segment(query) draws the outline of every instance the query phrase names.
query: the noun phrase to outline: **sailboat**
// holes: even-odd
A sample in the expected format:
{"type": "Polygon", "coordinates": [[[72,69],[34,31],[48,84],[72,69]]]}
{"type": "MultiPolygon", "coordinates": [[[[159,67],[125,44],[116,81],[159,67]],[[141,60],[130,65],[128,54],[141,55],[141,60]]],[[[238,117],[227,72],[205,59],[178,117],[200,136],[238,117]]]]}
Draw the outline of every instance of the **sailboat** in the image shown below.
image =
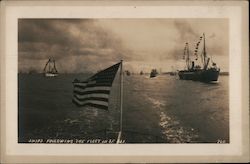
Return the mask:
{"type": "Polygon", "coordinates": [[[58,76],[58,72],[55,65],[55,60],[50,58],[49,59],[46,64],[43,71],[44,72],[44,76],[47,77],[54,77],[58,76]]]}
{"type": "Polygon", "coordinates": [[[187,60],[186,61],[186,69],[182,70],[181,69],[178,73],[180,79],[185,80],[190,80],[206,82],[217,81],[219,76],[220,69],[211,59],[207,54],[205,42],[205,35],[203,32],[203,37],[200,37],[200,39],[198,43],[196,44],[196,48],[194,52],[194,54],[196,58],[195,60],[198,62],[198,58],[199,58],[198,54],[198,50],[200,42],[203,40],[203,47],[202,52],[200,55],[201,62],[202,64],[201,65],[197,64],[195,64],[195,61],[190,61],[190,57],[188,43],[185,44],[183,59],[187,60]]]}

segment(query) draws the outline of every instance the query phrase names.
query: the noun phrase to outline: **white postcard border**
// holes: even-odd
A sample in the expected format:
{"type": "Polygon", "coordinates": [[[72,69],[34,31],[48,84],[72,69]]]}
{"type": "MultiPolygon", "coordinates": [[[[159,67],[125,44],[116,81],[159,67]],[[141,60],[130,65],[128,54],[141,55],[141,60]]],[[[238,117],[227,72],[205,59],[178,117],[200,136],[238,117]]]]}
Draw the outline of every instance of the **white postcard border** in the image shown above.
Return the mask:
{"type": "Polygon", "coordinates": [[[5,136],[6,155],[13,156],[49,156],[47,155],[56,156],[100,156],[177,156],[222,156],[238,156],[242,155],[242,111],[243,107],[242,100],[243,91],[242,80],[244,75],[241,65],[243,61],[242,50],[242,10],[241,6],[220,5],[205,6],[144,6],[57,6],[31,6],[6,6],[5,39],[5,70],[7,70],[5,80],[6,85],[5,90],[6,105],[5,110],[5,127],[6,131],[5,136]],[[229,94],[230,118],[230,144],[139,144],[103,145],[73,144],[17,144],[17,137],[17,72],[18,68],[17,34],[17,22],[18,18],[224,18],[229,19],[230,59],[230,71],[229,82],[230,90],[229,94]]]}

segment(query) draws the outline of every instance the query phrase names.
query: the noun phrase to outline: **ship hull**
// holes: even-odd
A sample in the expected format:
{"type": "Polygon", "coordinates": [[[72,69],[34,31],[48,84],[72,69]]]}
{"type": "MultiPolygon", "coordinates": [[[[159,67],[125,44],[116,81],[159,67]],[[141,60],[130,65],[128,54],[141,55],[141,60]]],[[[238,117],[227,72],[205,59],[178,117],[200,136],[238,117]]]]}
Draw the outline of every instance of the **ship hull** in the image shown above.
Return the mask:
{"type": "Polygon", "coordinates": [[[176,72],[170,72],[171,77],[172,76],[175,76],[176,74],[176,72]]]}
{"type": "Polygon", "coordinates": [[[152,74],[151,72],[150,77],[151,78],[153,78],[157,76],[156,74],[152,74]]]}
{"type": "Polygon", "coordinates": [[[157,73],[156,69],[153,69],[150,74],[150,78],[153,78],[157,76],[158,75],[158,71],[157,73]]]}
{"type": "Polygon", "coordinates": [[[178,72],[179,78],[183,80],[192,80],[197,81],[208,82],[217,81],[218,79],[220,70],[216,69],[209,69],[205,70],[183,70],[178,72]]]}
{"type": "Polygon", "coordinates": [[[59,75],[56,73],[45,73],[45,75],[44,73],[45,77],[55,77],[59,75]]]}

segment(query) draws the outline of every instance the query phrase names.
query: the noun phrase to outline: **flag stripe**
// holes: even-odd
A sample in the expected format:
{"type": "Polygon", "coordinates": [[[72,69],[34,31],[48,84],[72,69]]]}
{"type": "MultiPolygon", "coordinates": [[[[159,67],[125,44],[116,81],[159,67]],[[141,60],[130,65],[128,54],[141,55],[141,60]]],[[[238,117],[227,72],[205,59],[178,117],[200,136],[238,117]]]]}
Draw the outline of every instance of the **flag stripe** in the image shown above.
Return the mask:
{"type": "Polygon", "coordinates": [[[83,105],[78,104],[74,98],[72,101],[75,105],[76,105],[80,107],[83,106],[89,106],[101,109],[108,110],[108,106],[101,105],[97,104],[91,104],[91,103],[83,105]]]}
{"type": "Polygon", "coordinates": [[[92,104],[91,103],[87,104],[87,105],[97,108],[101,109],[108,110],[108,106],[105,106],[97,104],[92,104]]]}
{"type": "Polygon", "coordinates": [[[87,83],[74,83],[74,87],[84,88],[83,89],[87,86],[87,83]]]}
{"type": "Polygon", "coordinates": [[[102,86],[106,87],[105,86],[109,87],[107,86],[111,87],[112,85],[112,83],[97,83],[95,84],[88,84],[87,86],[88,88],[91,87],[102,86]]]}
{"type": "Polygon", "coordinates": [[[101,81],[99,82],[104,81],[108,81],[108,82],[112,81],[113,77],[113,75],[101,75],[103,76],[98,76],[90,80],[92,80],[101,81]]]}
{"type": "Polygon", "coordinates": [[[98,93],[103,94],[108,94],[111,92],[108,90],[99,90],[85,91],[83,92],[74,90],[74,93],[78,95],[85,95],[98,93]]]}
{"type": "Polygon", "coordinates": [[[76,86],[86,86],[87,84],[87,82],[74,82],[72,83],[76,86]]]}
{"type": "Polygon", "coordinates": [[[108,102],[101,101],[93,100],[79,101],[78,99],[74,98],[74,101],[80,105],[95,104],[104,106],[108,106],[108,102]]]}
{"type": "MultiPolygon", "coordinates": [[[[79,104],[82,105],[91,104],[95,104],[99,105],[108,106],[108,102],[99,101],[95,100],[86,100],[88,101],[80,102],[79,100],[79,104]]],[[[77,99],[77,101],[78,101],[78,100],[77,99]]]]}
{"type": "Polygon", "coordinates": [[[80,87],[76,87],[75,86],[74,91],[83,92],[87,91],[100,90],[105,90],[110,91],[111,87],[107,87],[103,86],[105,87],[101,86],[96,86],[98,87],[88,87],[84,89],[80,87]]]}
{"type": "Polygon", "coordinates": [[[110,100],[108,98],[104,97],[91,97],[81,98],[75,95],[74,94],[74,98],[75,98],[80,101],[93,100],[102,101],[107,102],[110,100]]]}
{"type": "Polygon", "coordinates": [[[105,87],[109,87],[113,84],[111,83],[100,83],[92,84],[82,85],[78,85],[79,83],[75,84],[74,83],[74,87],[83,88],[81,89],[88,88],[101,86],[105,87]]]}
{"type": "Polygon", "coordinates": [[[82,99],[92,97],[96,97],[105,98],[109,98],[109,95],[107,94],[90,94],[86,95],[75,95],[78,99],[82,99]]]}

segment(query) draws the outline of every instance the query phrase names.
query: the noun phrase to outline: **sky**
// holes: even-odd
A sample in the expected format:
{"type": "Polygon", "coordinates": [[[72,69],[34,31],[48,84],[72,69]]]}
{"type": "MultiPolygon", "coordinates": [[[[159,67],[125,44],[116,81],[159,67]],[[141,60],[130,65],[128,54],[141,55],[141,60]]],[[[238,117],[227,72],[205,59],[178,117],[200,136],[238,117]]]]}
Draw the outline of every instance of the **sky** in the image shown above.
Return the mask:
{"type": "Polygon", "coordinates": [[[59,73],[76,73],[95,72],[117,63],[122,59],[124,62],[124,69],[134,72],[142,71],[147,72],[154,68],[161,70],[163,72],[167,72],[173,69],[183,69],[185,65],[183,58],[182,60],[185,43],[189,43],[191,58],[196,58],[193,54],[196,44],[199,40],[200,36],[205,32],[206,40],[206,47],[207,53],[212,59],[221,69],[221,71],[229,71],[229,28],[227,19],[161,19],[152,19],[144,18],[142,19],[19,19],[18,24],[18,68],[19,72],[26,72],[33,71],[42,72],[45,65],[49,58],[55,59],[57,69],[59,73]]]}

